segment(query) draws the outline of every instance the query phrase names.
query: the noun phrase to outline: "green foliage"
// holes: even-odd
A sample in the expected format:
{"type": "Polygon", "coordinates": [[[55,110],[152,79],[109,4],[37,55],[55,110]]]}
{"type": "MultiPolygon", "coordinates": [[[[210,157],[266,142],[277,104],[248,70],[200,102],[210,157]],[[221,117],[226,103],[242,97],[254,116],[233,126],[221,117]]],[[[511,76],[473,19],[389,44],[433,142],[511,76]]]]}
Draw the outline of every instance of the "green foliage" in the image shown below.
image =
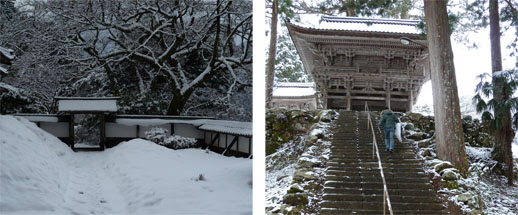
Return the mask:
{"type": "Polygon", "coordinates": [[[309,5],[306,3],[301,3],[302,8],[314,12],[319,12],[325,14],[332,15],[345,14],[348,16],[374,16],[376,15],[386,17],[395,17],[400,18],[400,16],[407,16],[409,11],[412,7],[412,0],[373,0],[369,1],[363,0],[349,0],[343,1],[329,0],[325,0],[317,3],[313,5],[309,5]]]}
{"type": "MultiPolygon", "coordinates": [[[[477,43],[470,38],[467,32],[476,32],[489,26],[489,0],[473,0],[471,1],[466,1],[461,5],[461,11],[456,15],[458,18],[457,30],[459,34],[456,36],[456,40],[465,44],[469,47],[475,48],[478,47],[477,43]]],[[[500,0],[499,3],[500,9],[499,13],[500,17],[500,24],[501,32],[504,32],[511,28],[517,29],[518,25],[518,1],[508,0],[500,0]]],[[[517,36],[506,46],[512,51],[508,55],[517,57],[516,65],[518,66],[518,31],[516,31],[517,36]]]]}
{"type": "Polygon", "coordinates": [[[501,128],[505,116],[509,111],[512,114],[513,126],[515,130],[518,129],[518,97],[516,97],[518,86],[518,68],[513,70],[509,70],[498,72],[492,76],[492,82],[486,80],[490,75],[486,73],[476,76],[480,81],[477,85],[475,90],[476,94],[473,98],[473,102],[476,106],[477,113],[482,113],[482,121],[489,124],[491,129],[494,130],[501,128]],[[495,84],[492,84],[497,82],[502,84],[503,93],[510,98],[498,101],[493,97],[495,88],[495,84]]]}
{"type": "Polygon", "coordinates": [[[312,81],[311,77],[307,75],[304,71],[302,63],[297,51],[287,31],[283,29],[278,36],[277,46],[276,51],[277,51],[275,63],[275,82],[310,82],[312,81]]]}

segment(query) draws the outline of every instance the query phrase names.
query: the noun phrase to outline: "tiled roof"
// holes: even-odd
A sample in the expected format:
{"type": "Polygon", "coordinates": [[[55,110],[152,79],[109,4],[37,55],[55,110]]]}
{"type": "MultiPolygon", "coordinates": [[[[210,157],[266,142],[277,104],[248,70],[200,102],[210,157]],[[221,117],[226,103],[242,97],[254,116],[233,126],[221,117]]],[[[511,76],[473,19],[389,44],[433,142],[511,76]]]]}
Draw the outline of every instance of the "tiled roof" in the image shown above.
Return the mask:
{"type": "Polygon", "coordinates": [[[407,34],[420,34],[421,30],[417,27],[419,22],[418,20],[396,19],[384,19],[372,18],[350,17],[342,17],[322,16],[318,22],[319,23],[314,22],[310,24],[292,24],[300,27],[308,29],[321,30],[341,30],[345,31],[366,32],[396,33],[407,34]]]}
{"type": "Polygon", "coordinates": [[[302,83],[288,82],[284,82],[282,83],[277,83],[277,84],[273,91],[273,96],[276,97],[296,97],[313,96],[315,93],[314,84],[312,83],[302,83]]]}

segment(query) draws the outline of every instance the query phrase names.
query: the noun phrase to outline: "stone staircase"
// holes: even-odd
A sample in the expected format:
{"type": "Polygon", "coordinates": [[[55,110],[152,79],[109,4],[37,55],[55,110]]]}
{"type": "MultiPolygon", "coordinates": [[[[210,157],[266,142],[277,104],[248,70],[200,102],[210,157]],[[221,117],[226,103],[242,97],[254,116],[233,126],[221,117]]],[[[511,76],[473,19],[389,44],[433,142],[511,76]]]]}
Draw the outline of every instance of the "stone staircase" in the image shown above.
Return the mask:
{"type": "MultiPolygon", "coordinates": [[[[321,214],[383,214],[383,185],[378,166],[377,159],[372,159],[372,132],[367,129],[367,122],[368,112],[361,112],[341,111],[334,133],[331,149],[331,155],[326,173],[323,201],[321,205],[321,214]]],[[[370,112],[374,125],[385,177],[394,214],[448,214],[438,198],[428,177],[424,172],[411,147],[396,141],[395,152],[391,154],[385,151],[383,134],[377,128],[378,114],[370,112]]]]}

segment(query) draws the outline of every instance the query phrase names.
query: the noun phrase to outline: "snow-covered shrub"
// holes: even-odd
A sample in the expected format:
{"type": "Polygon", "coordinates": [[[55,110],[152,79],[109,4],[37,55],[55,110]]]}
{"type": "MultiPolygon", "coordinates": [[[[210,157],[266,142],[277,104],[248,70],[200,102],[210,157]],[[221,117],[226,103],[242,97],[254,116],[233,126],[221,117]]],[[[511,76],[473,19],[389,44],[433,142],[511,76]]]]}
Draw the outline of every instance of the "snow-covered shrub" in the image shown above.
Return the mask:
{"type": "Polygon", "coordinates": [[[195,146],[197,141],[196,140],[195,138],[191,138],[173,135],[174,136],[167,137],[161,145],[163,145],[169,148],[177,150],[178,149],[190,148],[195,146]]]}
{"type": "Polygon", "coordinates": [[[154,127],[148,131],[145,132],[146,138],[146,139],[161,145],[163,145],[164,142],[167,137],[168,130],[163,128],[158,127],[154,127]]]}
{"type": "Polygon", "coordinates": [[[146,138],[147,139],[158,144],[175,150],[180,149],[190,148],[196,146],[197,141],[195,138],[191,138],[174,135],[170,136],[167,136],[168,130],[163,128],[158,127],[154,127],[150,130],[145,132],[146,138]]]}

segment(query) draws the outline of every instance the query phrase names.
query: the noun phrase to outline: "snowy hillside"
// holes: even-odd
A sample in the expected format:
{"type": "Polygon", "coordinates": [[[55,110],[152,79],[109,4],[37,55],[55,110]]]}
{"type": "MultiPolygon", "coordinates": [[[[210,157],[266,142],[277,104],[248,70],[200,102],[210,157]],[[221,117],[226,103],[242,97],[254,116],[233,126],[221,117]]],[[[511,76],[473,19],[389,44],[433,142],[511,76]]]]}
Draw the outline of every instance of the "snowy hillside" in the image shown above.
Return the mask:
{"type": "Polygon", "coordinates": [[[197,149],[172,150],[141,139],[134,139],[102,152],[73,152],[62,142],[41,130],[32,123],[24,119],[10,116],[0,116],[0,214],[111,214],[115,213],[126,214],[252,214],[252,160],[241,158],[231,158],[197,149]]]}

